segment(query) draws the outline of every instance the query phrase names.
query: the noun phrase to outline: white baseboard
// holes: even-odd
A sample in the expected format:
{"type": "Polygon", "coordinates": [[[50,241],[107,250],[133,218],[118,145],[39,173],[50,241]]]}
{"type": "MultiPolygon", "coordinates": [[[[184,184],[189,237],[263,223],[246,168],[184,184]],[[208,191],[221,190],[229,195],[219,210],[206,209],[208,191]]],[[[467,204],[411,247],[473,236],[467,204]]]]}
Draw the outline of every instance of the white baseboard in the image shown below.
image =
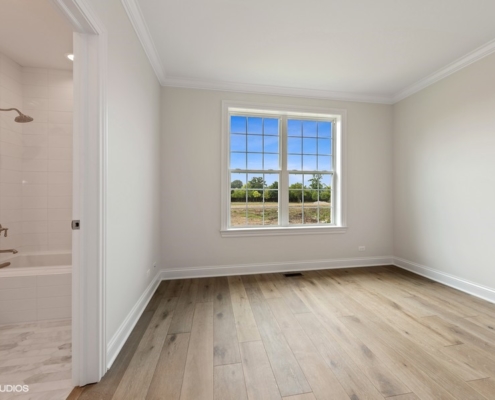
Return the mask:
{"type": "Polygon", "coordinates": [[[157,273],[132,309],[109,342],[107,346],[107,369],[109,369],[115,360],[131,333],[157,288],[161,280],[162,280],[161,273],[157,273]]]}
{"type": "Polygon", "coordinates": [[[393,257],[393,265],[430,279],[448,286],[459,290],[493,303],[495,303],[495,289],[484,286],[447,273],[436,270],[401,258],[393,257]]]}
{"type": "Polygon", "coordinates": [[[190,278],[223,276],[242,275],[265,273],[285,272],[343,268],[362,267],[382,265],[390,265],[393,261],[393,256],[353,258],[305,261],[247,264],[220,266],[207,266],[171,269],[163,269],[161,272],[161,280],[168,280],[190,278]]]}

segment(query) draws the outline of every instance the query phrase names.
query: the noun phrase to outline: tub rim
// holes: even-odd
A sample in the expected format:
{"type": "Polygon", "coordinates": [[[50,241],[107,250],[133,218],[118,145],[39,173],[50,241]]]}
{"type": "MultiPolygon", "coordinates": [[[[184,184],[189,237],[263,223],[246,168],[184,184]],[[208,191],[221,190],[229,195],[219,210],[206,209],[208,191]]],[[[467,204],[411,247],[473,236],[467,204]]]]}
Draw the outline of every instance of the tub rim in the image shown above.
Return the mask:
{"type": "MultiPolygon", "coordinates": [[[[49,275],[72,273],[72,265],[55,265],[53,266],[39,266],[11,268],[7,267],[0,269],[0,278],[26,276],[49,275]]],[[[23,256],[32,256],[55,255],[64,255],[71,254],[71,251],[44,251],[42,252],[21,252],[9,258],[1,261],[4,262],[8,262],[13,259],[23,256]]]]}

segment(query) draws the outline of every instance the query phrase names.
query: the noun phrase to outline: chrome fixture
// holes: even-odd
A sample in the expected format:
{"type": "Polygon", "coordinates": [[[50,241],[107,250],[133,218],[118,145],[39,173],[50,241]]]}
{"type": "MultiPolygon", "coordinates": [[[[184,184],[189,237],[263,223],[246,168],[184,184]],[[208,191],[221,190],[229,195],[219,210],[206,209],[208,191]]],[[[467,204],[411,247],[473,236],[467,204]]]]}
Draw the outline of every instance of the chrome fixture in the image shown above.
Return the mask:
{"type": "Polygon", "coordinates": [[[1,233],[4,232],[4,237],[7,237],[7,234],[8,228],[3,228],[1,224],[0,225],[0,235],[1,237],[1,233]]]}
{"type": "MultiPolygon", "coordinates": [[[[18,252],[17,250],[13,249],[9,249],[5,250],[0,250],[0,253],[10,253],[17,254],[18,252]]],[[[0,263],[0,268],[8,267],[11,263],[10,262],[0,263]]]]}
{"type": "Polygon", "coordinates": [[[16,108],[2,109],[0,107],[0,111],[15,111],[20,115],[16,117],[15,118],[15,122],[21,123],[25,123],[32,122],[33,120],[33,118],[24,114],[17,109],[16,108]]]}
{"type": "Polygon", "coordinates": [[[0,253],[10,253],[17,254],[18,252],[17,250],[13,249],[8,249],[4,250],[0,250],[0,253]]]}

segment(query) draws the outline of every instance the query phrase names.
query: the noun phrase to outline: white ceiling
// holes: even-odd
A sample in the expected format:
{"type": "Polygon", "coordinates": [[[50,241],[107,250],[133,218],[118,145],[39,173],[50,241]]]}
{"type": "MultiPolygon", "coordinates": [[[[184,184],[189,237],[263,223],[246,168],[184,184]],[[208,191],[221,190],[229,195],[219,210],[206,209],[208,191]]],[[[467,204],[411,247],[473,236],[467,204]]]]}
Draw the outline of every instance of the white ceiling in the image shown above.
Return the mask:
{"type": "Polygon", "coordinates": [[[66,69],[72,69],[72,63],[65,57],[65,53],[72,53],[72,30],[62,17],[51,4],[49,0],[0,0],[0,51],[22,66],[31,67],[66,69]]]}
{"type": "Polygon", "coordinates": [[[426,77],[483,45],[489,46],[483,52],[495,50],[495,42],[486,45],[495,38],[495,0],[250,0],[122,0],[162,83],[179,86],[227,87],[231,84],[246,87],[260,85],[328,92],[342,92],[352,97],[392,99],[426,77]]]}

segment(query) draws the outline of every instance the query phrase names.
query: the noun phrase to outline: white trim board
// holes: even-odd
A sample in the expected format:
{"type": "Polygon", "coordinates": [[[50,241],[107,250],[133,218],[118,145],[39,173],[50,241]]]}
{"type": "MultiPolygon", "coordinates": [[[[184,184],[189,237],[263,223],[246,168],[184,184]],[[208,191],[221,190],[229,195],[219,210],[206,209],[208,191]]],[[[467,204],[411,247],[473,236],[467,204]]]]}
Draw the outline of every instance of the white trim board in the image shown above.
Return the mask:
{"type": "Polygon", "coordinates": [[[206,266],[170,269],[161,269],[161,280],[168,280],[190,278],[242,275],[283,272],[306,271],[313,270],[364,267],[392,264],[393,256],[382,256],[380,257],[352,258],[305,261],[278,262],[270,263],[248,264],[216,266],[206,266]]]}
{"type": "Polygon", "coordinates": [[[431,74],[411,85],[403,89],[394,95],[392,101],[392,105],[422,90],[447,77],[481,59],[495,52],[495,39],[481,46],[431,74]]]}
{"type": "Polygon", "coordinates": [[[73,180],[73,197],[72,218],[82,221],[80,230],[72,231],[72,345],[72,376],[74,385],[81,386],[99,381],[106,371],[106,321],[105,310],[106,284],[106,191],[107,115],[106,94],[107,72],[107,35],[106,28],[93,9],[88,0],[52,0],[50,1],[72,27],[74,34],[74,107],[73,180]]]}
{"type": "Polygon", "coordinates": [[[142,14],[141,9],[137,0],[122,0],[122,3],[127,14],[144,50],[155,73],[157,78],[162,86],[166,86],[165,81],[166,74],[160,57],[146,23],[142,14]]]}
{"type": "Polygon", "coordinates": [[[277,86],[245,83],[207,80],[194,80],[177,77],[169,77],[165,78],[161,86],[206,90],[222,91],[240,93],[250,93],[266,95],[297,97],[316,99],[323,99],[337,101],[359,102],[385,104],[393,104],[393,97],[388,95],[352,93],[318,89],[277,86]]]}
{"type": "Polygon", "coordinates": [[[495,304],[495,289],[490,288],[438,270],[428,267],[401,258],[393,257],[393,265],[419,275],[453,288],[490,302],[495,304]]]}
{"type": "Polygon", "coordinates": [[[150,283],[131,310],[109,342],[107,348],[107,370],[111,367],[133,330],[138,321],[152,297],[162,279],[162,273],[157,272],[154,278],[150,283]]]}

